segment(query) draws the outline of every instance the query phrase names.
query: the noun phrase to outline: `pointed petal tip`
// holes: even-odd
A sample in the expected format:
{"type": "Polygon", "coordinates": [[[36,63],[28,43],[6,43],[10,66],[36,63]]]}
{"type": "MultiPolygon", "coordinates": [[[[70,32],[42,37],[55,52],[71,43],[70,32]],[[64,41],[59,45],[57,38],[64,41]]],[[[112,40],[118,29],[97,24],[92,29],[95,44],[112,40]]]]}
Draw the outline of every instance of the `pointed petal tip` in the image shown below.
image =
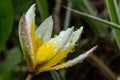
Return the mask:
{"type": "Polygon", "coordinates": [[[99,45],[97,45],[92,48],[95,50],[96,50],[98,46],[99,45]]]}
{"type": "Polygon", "coordinates": [[[32,9],[31,10],[33,9],[34,11],[36,4],[34,4],[36,3],[32,4],[28,10],[32,9]]]}
{"type": "Polygon", "coordinates": [[[35,17],[35,5],[37,4],[33,4],[27,11],[25,15],[26,21],[26,23],[28,27],[29,33],[31,30],[31,26],[32,24],[35,20],[34,21],[35,17]]]}
{"type": "Polygon", "coordinates": [[[83,26],[79,27],[82,29],[83,29],[83,26]]]}
{"type": "Polygon", "coordinates": [[[51,14],[47,19],[46,17],[46,21],[48,21],[52,26],[53,28],[53,19],[51,14]]]}
{"type": "Polygon", "coordinates": [[[81,63],[87,56],[88,58],[88,55],[97,49],[97,46],[94,46],[93,48],[82,54],[72,60],[70,60],[66,62],[64,62],[49,69],[50,70],[57,70],[62,68],[66,68],[76,65],[77,63],[81,63]]]}
{"type": "Polygon", "coordinates": [[[90,48],[91,52],[92,52],[96,50],[98,46],[97,44],[96,46],[94,46],[91,50],[90,48]]]}
{"type": "Polygon", "coordinates": [[[33,19],[35,15],[35,4],[36,6],[35,2],[27,11],[25,15],[28,20],[31,19],[33,19]]]}
{"type": "Polygon", "coordinates": [[[83,29],[83,27],[80,27],[80,28],[72,33],[73,38],[72,36],[71,40],[72,38],[72,44],[75,45],[75,44],[79,38],[82,33],[83,29]]]}
{"type": "Polygon", "coordinates": [[[62,31],[58,34],[60,35],[61,34],[65,35],[65,33],[67,37],[69,35],[73,32],[74,28],[72,25],[72,27],[65,30],[66,31],[62,31]]]}
{"type": "Polygon", "coordinates": [[[80,63],[82,61],[92,53],[97,49],[97,46],[95,46],[86,52],[80,55],[74,59],[73,59],[72,63],[75,64],[80,63]]]}
{"type": "Polygon", "coordinates": [[[51,20],[53,20],[52,16],[51,14],[48,18],[51,20]]]}
{"type": "Polygon", "coordinates": [[[36,5],[35,3],[33,4],[32,4],[31,8],[34,9],[36,5]]]}
{"type": "Polygon", "coordinates": [[[35,7],[36,3],[33,3],[32,6],[35,7]]]}
{"type": "Polygon", "coordinates": [[[74,29],[74,26],[70,27],[73,29],[74,29]]]}
{"type": "Polygon", "coordinates": [[[48,42],[46,41],[50,40],[53,28],[53,19],[51,14],[50,16],[45,19],[41,24],[41,26],[40,24],[35,33],[35,34],[37,38],[43,38],[43,42],[48,42]]]}
{"type": "Polygon", "coordinates": [[[83,26],[81,26],[80,29],[80,31],[83,31],[83,26]]]}
{"type": "Polygon", "coordinates": [[[49,20],[53,21],[52,15],[51,15],[47,17],[44,21],[49,20]]]}
{"type": "Polygon", "coordinates": [[[26,15],[34,12],[35,10],[35,4],[36,6],[35,2],[28,10],[26,13],[26,15]]]}
{"type": "Polygon", "coordinates": [[[83,31],[83,26],[82,26],[77,30],[79,34],[80,35],[83,31]]]}
{"type": "Polygon", "coordinates": [[[83,54],[87,54],[85,55],[87,56],[92,53],[96,50],[98,46],[97,45],[95,46],[83,54]]]}
{"type": "Polygon", "coordinates": [[[73,32],[74,28],[74,26],[72,26],[72,27],[67,29],[66,31],[69,30],[67,31],[73,32]]]}

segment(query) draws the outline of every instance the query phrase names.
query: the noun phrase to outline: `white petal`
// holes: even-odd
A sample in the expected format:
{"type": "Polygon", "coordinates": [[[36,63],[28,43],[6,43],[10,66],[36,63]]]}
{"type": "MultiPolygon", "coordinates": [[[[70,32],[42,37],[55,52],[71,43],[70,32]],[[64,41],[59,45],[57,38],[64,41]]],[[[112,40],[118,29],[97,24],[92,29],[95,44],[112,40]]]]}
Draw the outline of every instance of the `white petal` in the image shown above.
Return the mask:
{"type": "Polygon", "coordinates": [[[33,4],[28,10],[26,13],[25,17],[26,19],[26,24],[27,22],[29,32],[30,32],[32,23],[34,22],[35,16],[35,4],[33,4]]]}
{"type": "Polygon", "coordinates": [[[56,37],[52,39],[52,40],[56,46],[58,48],[62,48],[65,44],[72,33],[73,31],[73,27],[71,28],[69,28],[65,31],[61,31],[59,35],[56,37]]]}
{"type": "Polygon", "coordinates": [[[86,52],[80,55],[72,60],[70,60],[61,64],[55,66],[49,69],[50,70],[57,70],[62,68],[66,68],[76,65],[77,63],[81,63],[87,56],[88,58],[88,54],[89,56],[92,52],[93,54],[93,51],[95,51],[97,47],[96,45],[95,47],[94,47],[86,52]]]}
{"type": "Polygon", "coordinates": [[[32,50],[32,45],[29,33],[28,28],[27,30],[28,26],[26,24],[26,20],[24,15],[20,20],[19,25],[19,37],[21,46],[26,59],[28,60],[26,61],[32,65],[33,63],[34,57],[33,48],[32,50]]]}
{"type": "Polygon", "coordinates": [[[64,48],[67,48],[71,46],[74,46],[77,41],[79,38],[82,32],[83,28],[82,26],[81,28],[71,34],[71,35],[67,40],[64,46],[64,48]]]}
{"type": "Polygon", "coordinates": [[[36,33],[36,38],[42,38],[43,40],[43,42],[48,42],[46,41],[50,40],[52,32],[53,26],[53,20],[51,15],[50,17],[49,17],[43,21],[41,25],[40,25],[36,31],[35,35],[36,33]]]}
{"type": "Polygon", "coordinates": [[[83,30],[83,27],[81,27],[81,28],[74,32],[73,31],[72,43],[75,44],[79,38],[83,30]]]}

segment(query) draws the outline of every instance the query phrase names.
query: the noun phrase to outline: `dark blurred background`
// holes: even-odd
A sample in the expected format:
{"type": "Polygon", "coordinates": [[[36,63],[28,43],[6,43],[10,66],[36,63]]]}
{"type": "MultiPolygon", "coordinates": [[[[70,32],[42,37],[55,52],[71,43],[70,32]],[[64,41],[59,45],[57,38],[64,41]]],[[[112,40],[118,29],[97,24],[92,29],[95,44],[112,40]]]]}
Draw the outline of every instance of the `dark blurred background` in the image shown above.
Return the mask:
{"type": "MultiPolygon", "coordinates": [[[[25,80],[26,77],[28,72],[26,67],[26,63],[20,46],[18,35],[18,27],[19,21],[21,17],[28,9],[33,3],[36,3],[36,25],[39,26],[42,21],[49,16],[52,15],[54,20],[54,25],[53,36],[57,34],[62,30],[64,30],[74,25],[77,30],[80,26],[84,26],[84,31],[80,39],[77,43],[75,48],[68,56],[66,60],[65,58],[66,61],[75,57],[91,48],[96,45],[98,45],[97,49],[92,55],[87,58],[81,63],[69,68],[56,71],[55,74],[51,74],[51,72],[44,72],[33,77],[33,80],[55,80],[53,77],[57,75],[59,78],[59,80],[117,80],[118,76],[120,76],[120,50],[115,40],[115,38],[112,33],[112,28],[110,26],[100,22],[84,16],[64,8],[63,6],[69,7],[84,13],[87,14],[103,19],[107,21],[110,21],[110,17],[108,12],[108,8],[106,6],[106,1],[104,0],[0,0],[0,80],[25,80]]],[[[116,7],[117,5],[118,10],[120,10],[120,1],[118,0],[114,0],[117,1],[116,7]]]]}

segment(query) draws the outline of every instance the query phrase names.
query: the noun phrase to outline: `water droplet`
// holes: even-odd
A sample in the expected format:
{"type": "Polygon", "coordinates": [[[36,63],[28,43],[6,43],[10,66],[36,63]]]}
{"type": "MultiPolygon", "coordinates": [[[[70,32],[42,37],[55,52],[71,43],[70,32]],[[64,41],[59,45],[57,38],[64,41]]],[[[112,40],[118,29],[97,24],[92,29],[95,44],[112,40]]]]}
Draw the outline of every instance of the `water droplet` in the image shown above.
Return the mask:
{"type": "Polygon", "coordinates": [[[79,45],[79,41],[77,41],[75,45],[76,46],[78,46],[79,45]]]}
{"type": "Polygon", "coordinates": [[[57,37],[59,35],[55,34],[54,33],[54,37],[57,37]]]}
{"type": "Polygon", "coordinates": [[[55,53],[56,52],[59,50],[55,49],[55,53]]]}
{"type": "Polygon", "coordinates": [[[58,68],[57,66],[56,70],[60,69],[58,68]]]}
{"type": "Polygon", "coordinates": [[[68,48],[70,45],[70,43],[68,43],[63,47],[68,48]]]}
{"type": "Polygon", "coordinates": [[[75,47],[70,51],[71,53],[75,51],[75,47]]]}

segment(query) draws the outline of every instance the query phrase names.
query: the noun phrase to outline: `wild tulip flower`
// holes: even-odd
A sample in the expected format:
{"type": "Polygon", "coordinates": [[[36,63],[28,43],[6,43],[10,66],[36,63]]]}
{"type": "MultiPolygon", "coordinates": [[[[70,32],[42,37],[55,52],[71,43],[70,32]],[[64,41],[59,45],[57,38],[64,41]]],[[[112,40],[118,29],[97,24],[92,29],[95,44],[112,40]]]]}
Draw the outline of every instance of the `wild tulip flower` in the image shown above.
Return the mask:
{"type": "Polygon", "coordinates": [[[40,26],[36,29],[35,22],[35,4],[33,4],[28,10],[25,15],[24,14],[20,20],[19,25],[19,37],[21,46],[26,60],[28,66],[28,70],[31,72],[36,73],[34,74],[40,73],[46,71],[53,70],[57,70],[61,68],[66,68],[74,65],[80,62],[96,49],[96,47],[94,47],[83,54],[82,54],[75,58],[66,62],[64,62],[60,63],[62,59],[66,57],[69,52],[75,47],[75,45],[81,34],[83,29],[83,27],[75,31],[73,31],[74,27],[70,28],[66,29],[68,30],[62,31],[59,34],[59,35],[53,38],[51,38],[53,26],[53,23],[52,16],[51,16],[44,20],[40,26]]]}

